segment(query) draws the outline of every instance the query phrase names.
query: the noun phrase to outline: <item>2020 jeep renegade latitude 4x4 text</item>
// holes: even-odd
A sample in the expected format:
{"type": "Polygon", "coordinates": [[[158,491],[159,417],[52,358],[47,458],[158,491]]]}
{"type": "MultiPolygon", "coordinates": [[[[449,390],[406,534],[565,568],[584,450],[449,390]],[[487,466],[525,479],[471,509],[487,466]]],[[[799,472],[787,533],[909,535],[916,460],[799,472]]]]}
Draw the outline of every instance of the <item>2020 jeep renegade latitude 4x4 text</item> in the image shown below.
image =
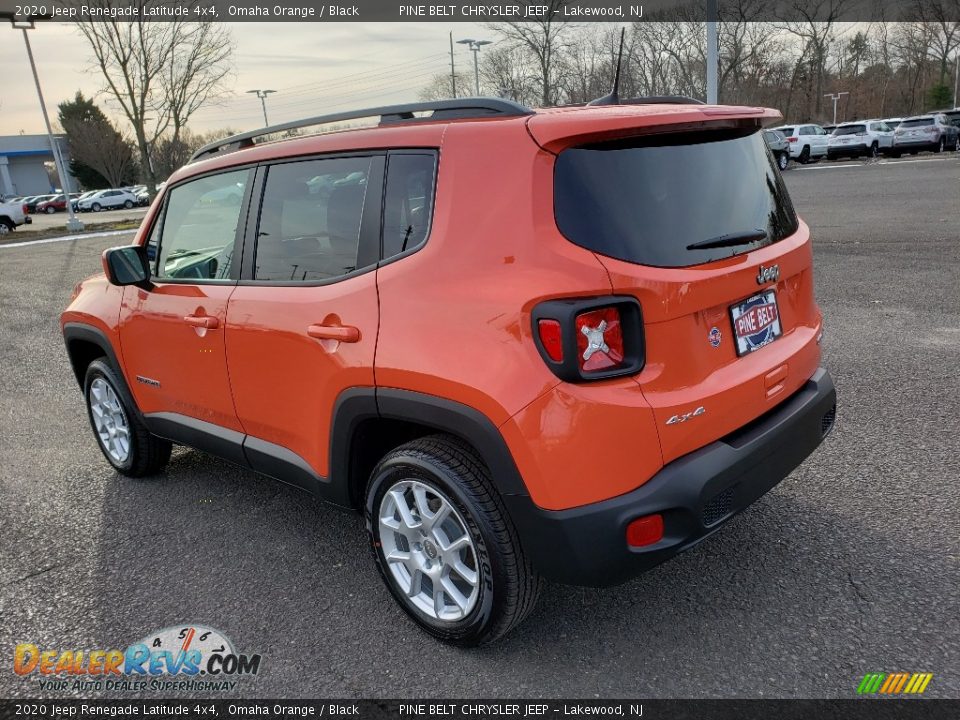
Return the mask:
{"type": "Polygon", "coordinates": [[[61,321],[67,349],[101,451],[118,472],[135,477],[158,472],[168,460],[173,442],[192,446],[363,512],[379,571],[400,605],[422,628],[451,643],[476,644],[497,638],[522,620],[534,604],[541,579],[600,587],[621,582],[697,543],[774,486],[816,448],[833,425],[836,392],[820,361],[821,315],[814,299],[811,244],[759,130],[780,116],[773,110],[664,101],[535,111],[503,100],[472,99],[344,113],[240,135],[203,149],[170,180],[142,224],[134,245],[104,252],[104,273],[80,282],[61,321]],[[255,144],[257,134],[378,115],[378,126],[255,144]]]}

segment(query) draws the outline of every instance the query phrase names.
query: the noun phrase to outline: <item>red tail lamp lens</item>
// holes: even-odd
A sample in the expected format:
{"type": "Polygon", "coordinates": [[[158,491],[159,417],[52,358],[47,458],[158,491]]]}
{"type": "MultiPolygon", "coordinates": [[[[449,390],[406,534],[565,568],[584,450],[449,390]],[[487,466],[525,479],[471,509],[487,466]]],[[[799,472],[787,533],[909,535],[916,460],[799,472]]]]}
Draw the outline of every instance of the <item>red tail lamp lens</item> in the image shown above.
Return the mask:
{"type": "Polygon", "coordinates": [[[797,142],[798,138],[799,137],[790,137],[786,138],[788,142],[793,143],[793,142],[797,142]]]}
{"type": "Polygon", "coordinates": [[[615,368],[622,363],[625,355],[620,313],[616,307],[609,307],[582,313],[576,317],[576,333],[578,352],[578,360],[581,370],[588,373],[615,368]]]}
{"type": "Polygon", "coordinates": [[[654,544],[658,542],[663,538],[664,530],[663,517],[659,514],[654,514],[635,519],[627,526],[626,535],[627,542],[630,547],[642,547],[654,544]]]}
{"type": "Polygon", "coordinates": [[[541,319],[538,323],[538,331],[540,340],[544,349],[551,360],[558,363],[563,361],[562,334],[562,329],[559,321],[550,319],[541,319]]]}

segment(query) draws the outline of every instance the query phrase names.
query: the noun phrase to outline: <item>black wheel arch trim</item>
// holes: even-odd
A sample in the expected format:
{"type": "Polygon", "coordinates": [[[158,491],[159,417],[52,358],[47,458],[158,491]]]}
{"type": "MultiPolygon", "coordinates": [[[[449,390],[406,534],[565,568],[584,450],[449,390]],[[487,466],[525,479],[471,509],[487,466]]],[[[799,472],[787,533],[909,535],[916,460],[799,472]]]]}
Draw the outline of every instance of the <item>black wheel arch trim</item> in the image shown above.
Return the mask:
{"type": "MultiPolygon", "coordinates": [[[[123,366],[119,361],[112,344],[106,334],[98,328],[84,323],[69,322],[64,324],[62,332],[69,361],[80,388],[84,389],[86,369],[87,365],[80,363],[80,359],[71,348],[71,344],[75,342],[82,342],[91,344],[100,348],[117,374],[118,378],[123,385],[128,397],[134,397],[124,371],[123,366]]],[[[135,411],[142,421],[143,416],[138,407],[134,407],[135,411]]]]}

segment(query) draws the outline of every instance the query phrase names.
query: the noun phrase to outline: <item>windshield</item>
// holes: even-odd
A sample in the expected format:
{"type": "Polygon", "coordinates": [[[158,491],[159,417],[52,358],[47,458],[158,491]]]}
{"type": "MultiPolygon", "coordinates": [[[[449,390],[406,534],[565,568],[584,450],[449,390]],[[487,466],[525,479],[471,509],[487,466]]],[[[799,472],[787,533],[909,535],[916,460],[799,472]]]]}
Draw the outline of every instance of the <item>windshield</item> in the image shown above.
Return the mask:
{"type": "Polygon", "coordinates": [[[837,127],[833,132],[834,136],[851,135],[862,134],[866,132],[866,128],[865,125],[852,125],[848,126],[837,127]]]}
{"type": "Polygon", "coordinates": [[[917,118],[915,119],[905,120],[900,123],[899,128],[905,128],[926,126],[930,126],[934,125],[934,118],[917,118]]]}
{"type": "Polygon", "coordinates": [[[685,267],[739,254],[782,239],[796,231],[798,222],[786,188],[760,132],[753,130],[725,130],[694,133],[678,133],[572,148],[559,153],[555,168],[555,212],[558,228],[571,241],[590,250],[629,262],[660,267],[685,267]]]}

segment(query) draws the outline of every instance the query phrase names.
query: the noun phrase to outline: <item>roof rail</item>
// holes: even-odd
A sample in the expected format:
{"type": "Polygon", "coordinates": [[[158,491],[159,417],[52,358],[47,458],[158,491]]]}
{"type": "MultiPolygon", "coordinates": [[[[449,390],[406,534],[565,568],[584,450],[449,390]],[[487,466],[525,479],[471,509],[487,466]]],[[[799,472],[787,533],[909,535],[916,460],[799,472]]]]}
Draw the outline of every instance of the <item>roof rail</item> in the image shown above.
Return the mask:
{"type": "Polygon", "coordinates": [[[204,157],[222,152],[229,152],[253,146],[255,138],[311,126],[379,116],[381,125],[390,123],[411,121],[495,117],[517,117],[534,114],[530,108],[510,100],[477,97],[414,103],[355,110],[314,117],[262,128],[228,137],[203,146],[192,155],[189,162],[194,162],[204,157]],[[430,116],[422,118],[413,115],[419,112],[432,112],[430,116]]]}

